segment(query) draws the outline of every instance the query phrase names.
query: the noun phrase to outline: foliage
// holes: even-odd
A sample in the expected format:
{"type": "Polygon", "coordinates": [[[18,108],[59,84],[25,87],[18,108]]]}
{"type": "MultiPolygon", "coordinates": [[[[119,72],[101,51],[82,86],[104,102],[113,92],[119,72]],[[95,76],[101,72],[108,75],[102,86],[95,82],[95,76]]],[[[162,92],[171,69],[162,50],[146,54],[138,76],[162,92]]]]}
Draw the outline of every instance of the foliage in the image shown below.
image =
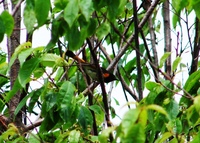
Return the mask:
{"type": "MultiPolygon", "coordinates": [[[[52,4],[50,0],[26,0],[23,15],[23,21],[29,34],[33,34],[44,25],[51,31],[51,39],[45,46],[33,47],[30,41],[18,45],[8,62],[5,51],[0,51],[0,91],[1,99],[0,110],[3,118],[9,118],[8,110],[11,99],[19,92],[25,92],[26,96],[21,99],[14,112],[15,118],[26,106],[26,112],[32,115],[38,115],[41,120],[38,125],[31,120],[31,129],[15,124],[15,120],[10,121],[7,125],[1,118],[1,130],[0,142],[53,142],[57,143],[66,142],[119,142],[128,143],[133,142],[142,143],[146,142],[153,143],[171,142],[172,143],[180,143],[187,142],[198,143],[200,139],[199,127],[200,123],[200,89],[200,73],[198,64],[196,72],[187,71],[188,78],[184,77],[185,82],[175,81],[177,75],[185,70],[186,64],[182,62],[187,47],[176,47],[176,54],[170,66],[172,70],[169,76],[165,70],[167,59],[174,54],[170,51],[166,52],[159,57],[159,64],[154,61],[155,57],[155,53],[150,50],[146,40],[149,36],[150,29],[147,20],[142,27],[137,27],[137,21],[141,22],[147,12],[142,8],[134,11],[135,4],[124,0],[54,0],[52,4]],[[77,64],[66,55],[67,50],[82,51],[84,60],[93,59],[95,62],[95,55],[104,68],[108,67],[108,70],[117,71],[117,80],[114,85],[117,88],[120,83],[124,92],[124,96],[127,101],[127,108],[134,103],[134,108],[129,108],[118,125],[112,125],[109,115],[110,111],[114,118],[117,114],[114,107],[109,106],[109,111],[107,108],[108,103],[104,95],[102,86],[101,85],[102,93],[92,89],[88,93],[86,89],[91,83],[86,75],[82,71],[81,65],[77,64]],[[19,62],[19,69],[17,77],[11,90],[10,87],[10,72],[17,59],[19,62]],[[41,85],[34,89],[30,86],[35,81],[41,85]],[[129,102],[126,94],[129,93],[134,102],[129,102]],[[39,130],[35,133],[30,130],[39,126],[39,130]],[[140,95],[140,92],[148,94],[144,97],[140,95]],[[134,39],[139,36],[136,40],[140,41],[139,46],[134,39]],[[176,99],[177,95],[181,95],[180,100],[176,99]],[[159,76],[157,79],[155,72],[159,72],[159,76]],[[140,30],[137,34],[135,27],[140,30]],[[137,17],[132,16],[136,12],[137,17]],[[136,53],[140,55],[139,60],[136,53]],[[113,70],[115,65],[117,68],[113,70]]],[[[199,0],[186,1],[182,0],[177,1],[172,1],[173,12],[174,12],[172,19],[174,31],[178,26],[181,27],[182,13],[187,16],[194,11],[198,20],[200,13],[197,6],[200,2],[199,0]]],[[[14,21],[13,16],[7,11],[3,11],[0,15],[0,42],[3,41],[5,34],[10,37],[14,29],[14,21]]],[[[154,25],[156,30],[155,35],[159,33],[160,29],[160,24],[155,17],[158,16],[159,6],[164,3],[162,0],[151,14],[154,25]]],[[[188,21],[185,21],[188,32],[189,45],[200,41],[197,34],[193,42],[190,36],[188,21]]],[[[192,56],[196,47],[189,47],[192,56]]],[[[191,28],[198,31],[198,24],[191,28]]],[[[189,64],[188,69],[192,68],[193,64],[189,64]]],[[[192,58],[198,60],[198,57],[191,56],[192,58]]],[[[117,103],[121,102],[114,99],[117,103]]],[[[95,84],[91,87],[95,88],[95,84]]]]}

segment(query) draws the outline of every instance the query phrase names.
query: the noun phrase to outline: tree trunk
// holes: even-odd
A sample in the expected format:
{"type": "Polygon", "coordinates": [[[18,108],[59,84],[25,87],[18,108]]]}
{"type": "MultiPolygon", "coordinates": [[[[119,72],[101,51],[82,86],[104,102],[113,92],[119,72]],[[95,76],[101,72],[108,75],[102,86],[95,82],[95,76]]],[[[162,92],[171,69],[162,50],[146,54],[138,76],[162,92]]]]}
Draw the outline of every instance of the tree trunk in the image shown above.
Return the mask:
{"type": "MultiPolygon", "coordinates": [[[[8,54],[8,59],[10,60],[11,57],[14,52],[16,47],[20,44],[20,31],[21,25],[20,27],[21,21],[21,7],[18,7],[16,10],[16,6],[13,1],[12,4],[12,10],[15,9],[16,11],[13,16],[15,23],[14,30],[10,38],[9,37],[7,42],[8,54]]],[[[11,122],[15,122],[18,127],[19,125],[20,127],[22,119],[22,115],[21,111],[14,119],[14,112],[21,99],[21,93],[19,90],[12,98],[9,103],[9,110],[10,116],[9,118],[11,122]],[[15,118],[15,121],[14,120],[15,118]]],[[[20,60],[16,59],[12,67],[11,66],[10,75],[10,83],[11,91],[17,78],[20,66],[19,61],[20,60]]]]}

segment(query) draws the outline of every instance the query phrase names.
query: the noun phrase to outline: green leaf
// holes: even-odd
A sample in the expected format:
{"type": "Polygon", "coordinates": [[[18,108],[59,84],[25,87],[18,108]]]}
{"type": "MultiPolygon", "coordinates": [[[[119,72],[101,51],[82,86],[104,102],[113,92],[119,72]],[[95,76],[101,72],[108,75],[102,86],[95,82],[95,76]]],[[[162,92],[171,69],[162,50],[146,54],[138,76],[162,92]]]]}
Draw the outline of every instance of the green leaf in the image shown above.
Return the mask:
{"type": "Polygon", "coordinates": [[[175,29],[177,25],[177,22],[180,22],[180,4],[181,0],[175,0],[177,1],[172,1],[172,4],[174,8],[176,11],[175,15],[174,13],[173,15],[172,22],[174,30],[175,29]]]}
{"type": "Polygon", "coordinates": [[[10,37],[12,33],[14,26],[14,20],[12,16],[10,15],[8,11],[3,11],[1,15],[2,20],[3,18],[4,25],[6,25],[5,28],[5,33],[10,37]]]}
{"type": "Polygon", "coordinates": [[[199,70],[195,72],[190,75],[185,84],[184,88],[188,93],[192,94],[196,94],[198,89],[200,86],[200,81],[199,83],[200,77],[200,70],[199,70]]]}
{"type": "Polygon", "coordinates": [[[174,0],[173,2],[172,0],[172,5],[174,9],[176,12],[177,13],[173,14],[173,17],[172,22],[174,30],[175,29],[177,25],[177,22],[180,23],[180,18],[181,16],[180,15],[181,11],[185,8],[189,8],[189,5],[188,7],[190,1],[185,0],[187,1],[184,0],[174,0]]]}
{"type": "Polygon", "coordinates": [[[105,114],[103,110],[102,110],[100,106],[96,105],[91,105],[93,106],[89,106],[89,109],[93,111],[94,111],[96,118],[96,122],[97,124],[101,124],[104,120],[105,114]]]}
{"type": "Polygon", "coordinates": [[[21,89],[22,89],[22,87],[20,83],[19,82],[18,78],[17,78],[14,83],[14,86],[12,88],[12,90],[11,90],[7,93],[5,97],[5,101],[6,103],[10,101],[10,100],[17,92],[18,91],[21,89]]]}
{"type": "Polygon", "coordinates": [[[50,48],[54,47],[56,42],[57,42],[59,37],[61,33],[60,29],[61,25],[61,21],[57,19],[54,19],[52,23],[51,38],[51,40],[50,41],[46,47],[47,50],[50,50],[50,48]]]}
{"type": "Polygon", "coordinates": [[[81,13],[83,14],[87,22],[88,20],[89,22],[90,16],[91,18],[92,13],[94,10],[93,5],[93,1],[91,0],[80,0],[79,5],[81,13]]]}
{"type": "Polygon", "coordinates": [[[67,39],[69,43],[70,48],[71,47],[70,49],[77,50],[80,48],[83,43],[85,39],[82,39],[81,35],[82,36],[79,30],[79,28],[77,24],[73,24],[73,26],[67,31],[66,36],[67,39]]]}
{"type": "Polygon", "coordinates": [[[26,0],[26,6],[25,6],[23,15],[24,19],[24,24],[26,27],[28,32],[31,32],[32,31],[37,20],[35,15],[34,8],[34,1],[32,0],[26,0]]]}
{"type": "Polygon", "coordinates": [[[85,40],[86,38],[91,36],[92,35],[96,32],[97,22],[95,19],[90,18],[88,21],[88,23],[83,16],[80,16],[78,20],[79,24],[81,28],[80,31],[81,36],[81,40],[85,40]]]}
{"type": "Polygon", "coordinates": [[[98,11],[103,7],[107,6],[106,5],[106,2],[103,0],[93,0],[94,6],[94,8],[98,11]]]}
{"type": "Polygon", "coordinates": [[[99,26],[96,32],[98,39],[101,39],[107,35],[110,31],[110,26],[108,23],[104,23],[100,25],[100,28],[99,26]]]}
{"type": "Polygon", "coordinates": [[[99,139],[100,143],[107,143],[108,141],[108,140],[110,133],[114,131],[115,127],[107,127],[109,128],[104,129],[100,135],[98,137],[98,141],[99,139]]]}
{"type": "Polygon", "coordinates": [[[165,132],[164,134],[160,136],[161,137],[154,142],[157,143],[163,143],[164,142],[172,136],[174,135],[170,132],[165,132]]]}
{"type": "Polygon", "coordinates": [[[179,135],[181,133],[183,128],[182,125],[182,120],[181,120],[177,118],[176,121],[175,125],[176,123],[176,131],[179,135]]]}
{"type": "Polygon", "coordinates": [[[147,108],[148,109],[154,110],[160,113],[165,115],[165,116],[169,117],[166,111],[163,107],[153,104],[152,105],[148,105],[147,108]]]}
{"type": "Polygon", "coordinates": [[[138,123],[139,121],[144,128],[145,128],[147,123],[148,113],[147,115],[147,111],[148,110],[145,109],[141,110],[138,120],[138,123]]]}
{"type": "Polygon", "coordinates": [[[128,131],[127,135],[122,137],[121,140],[123,140],[123,143],[134,143],[132,142],[139,143],[144,143],[145,141],[145,130],[144,126],[140,123],[136,124],[130,124],[128,128],[129,131],[128,131]]]}
{"type": "Polygon", "coordinates": [[[42,96],[42,93],[45,92],[45,88],[43,87],[41,88],[33,91],[29,94],[32,94],[31,98],[28,105],[28,112],[31,113],[32,113],[34,107],[36,103],[37,102],[38,102],[39,97],[42,96]]]}
{"type": "Polygon", "coordinates": [[[179,15],[175,14],[174,13],[172,19],[172,23],[174,30],[176,27],[178,22],[179,24],[180,21],[180,13],[179,15]]]}
{"type": "MultiPolygon", "coordinates": [[[[8,66],[9,65],[5,62],[1,63],[0,64],[0,74],[5,75],[5,77],[1,76],[0,77],[0,87],[1,87],[5,84],[7,83],[8,79],[7,77],[6,79],[6,75],[8,66]]],[[[0,56],[0,58],[1,58],[1,57],[0,56]]]]}
{"type": "Polygon", "coordinates": [[[2,17],[0,15],[0,42],[3,41],[4,35],[6,31],[6,28],[3,21],[2,17]]]}
{"type": "MultiPolygon", "coordinates": [[[[42,134],[50,130],[55,126],[56,122],[56,121],[53,121],[50,116],[50,114],[47,114],[42,122],[41,126],[40,127],[39,133],[43,133],[42,134]]],[[[59,118],[59,115],[55,113],[54,112],[54,116],[57,121],[59,118]]]]}
{"type": "Polygon", "coordinates": [[[93,118],[91,113],[88,108],[87,108],[83,106],[81,106],[80,111],[78,118],[78,121],[82,128],[85,134],[87,134],[91,131],[93,123],[93,118]]]}
{"type": "Polygon", "coordinates": [[[178,103],[174,100],[171,99],[169,103],[169,104],[166,105],[166,110],[171,120],[176,119],[177,116],[179,112],[179,107],[178,103]]]}
{"type": "Polygon", "coordinates": [[[67,4],[70,0],[54,0],[54,4],[57,9],[63,10],[65,8],[67,4]]]}
{"type": "Polygon", "coordinates": [[[9,72],[11,67],[15,61],[18,57],[19,53],[26,49],[31,47],[33,45],[29,42],[26,42],[22,44],[17,47],[14,52],[10,60],[8,67],[8,71],[6,72],[9,72]]]}
{"type": "Polygon", "coordinates": [[[126,7],[128,10],[132,10],[133,8],[133,4],[130,2],[129,1],[126,5],[126,7]]]}
{"type": "Polygon", "coordinates": [[[118,17],[124,10],[125,9],[126,1],[122,0],[113,0],[115,1],[111,0],[106,1],[109,3],[107,3],[108,7],[108,10],[109,18],[111,21],[118,17]]]}
{"type": "Polygon", "coordinates": [[[71,83],[72,82],[66,81],[61,85],[59,92],[58,100],[57,102],[60,107],[59,107],[61,110],[60,114],[61,118],[65,121],[69,120],[69,119],[72,115],[76,107],[76,103],[74,95],[75,93],[75,86],[71,83]]]}
{"type": "Polygon", "coordinates": [[[92,35],[96,32],[97,22],[97,21],[92,18],[91,18],[88,25],[87,32],[87,36],[91,36],[92,35]]]}
{"type": "Polygon", "coordinates": [[[95,105],[90,106],[88,107],[97,114],[101,114],[102,110],[100,107],[101,106],[95,105]]]}
{"type": "Polygon", "coordinates": [[[0,64],[5,63],[7,60],[7,53],[0,51],[0,64]]]}
{"type": "Polygon", "coordinates": [[[57,100],[58,95],[54,92],[51,91],[49,92],[45,95],[46,109],[47,112],[51,110],[54,106],[55,104],[56,106],[57,100]]]}
{"type": "Polygon", "coordinates": [[[200,141],[200,132],[199,132],[193,136],[193,140],[189,143],[199,143],[200,141]]]}
{"type": "Polygon", "coordinates": [[[81,135],[80,131],[72,130],[69,134],[69,142],[74,143],[78,143],[80,139],[80,135],[81,135]]]}
{"type": "MultiPolygon", "coordinates": [[[[54,143],[63,143],[68,142],[69,133],[68,132],[64,132],[64,133],[58,135],[57,138],[54,143]]],[[[50,142],[51,142],[51,141],[50,140],[50,142]]]]}
{"type": "Polygon", "coordinates": [[[175,71],[180,63],[181,61],[181,57],[177,57],[174,61],[172,65],[172,71],[175,71]]]}
{"type": "MultiPolygon", "coordinates": [[[[63,75],[64,72],[63,67],[59,67],[57,71],[56,70],[56,74],[54,79],[57,83],[63,75]]],[[[68,76],[69,78],[69,75],[68,76]]]]}
{"type": "Polygon", "coordinates": [[[64,18],[67,23],[68,23],[69,27],[73,27],[72,26],[74,22],[78,17],[79,8],[78,5],[78,0],[70,0],[67,4],[64,10],[64,18]]]}
{"type": "Polygon", "coordinates": [[[40,60],[39,58],[33,58],[25,62],[21,68],[20,69],[18,78],[19,80],[19,84],[20,82],[21,86],[25,88],[26,83],[30,80],[30,76],[32,75],[34,70],[38,67],[40,60]]]}
{"type": "Polygon", "coordinates": [[[160,86],[160,84],[155,82],[149,81],[147,83],[146,81],[146,85],[145,83],[147,89],[150,91],[153,91],[156,87],[160,86]]]}
{"type": "Polygon", "coordinates": [[[167,59],[171,54],[171,52],[168,52],[164,53],[165,54],[161,57],[159,67],[160,68],[164,67],[163,66],[163,65],[167,59]]]}
{"type": "Polygon", "coordinates": [[[34,79],[38,79],[38,78],[42,77],[45,71],[43,67],[39,67],[35,69],[33,73],[34,77],[34,79]]]}
{"type": "Polygon", "coordinates": [[[26,60],[28,56],[30,56],[34,49],[33,48],[29,48],[27,49],[26,49],[19,53],[18,57],[20,64],[21,67],[25,61],[26,60]]]}
{"type": "Polygon", "coordinates": [[[122,120],[121,124],[125,138],[129,133],[130,129],[130,125],[134,125],[138,118],[140,113],[140,109],[136,108],[137,109],[132,109],[125,113],[125,114],[122,120]]]}
{"type": "Polygon", "coordinates": [[[187,2],[189,2],[189,6],[188,4],[187,8],[189,11],[194,10],[197,17],[200,18],[200,11],[198,6],[200,3],[200,1],[198,0],[191,0],[187,2]]]}
{"type": "Polygon", "coordinates": [[[71,66],[69,70],[68,71],[68,77],[70,78],[75,75],[76,71],[77,73],[78,67],[76,66],[71,66]]]}
{"type": "Polygon", "coordinates": [[[53,67],[58,66],[67,66],[68,64],[65,60],[65,59],[55,54],[54,54],[48,53],[50,54],[46,54],[41,57],[41,61],[40,61],[43,66],[53,67]]]}
{"type": "Polygon", "coordinates": [[[30,95],[24,97],[20,102],[14,112],[15,117],[26,104],[27,100],[32,96],[32,94],[28,94],[30,95]]]}
{"type": "Polygon", "coordinates": [[[128,75],[131,74],[136,68],[136,58],[134,58],[128,62],[125,66],[123,72],[125,69],[126,72],[124,73],[128,75]]]}
{"type": "Polygon", "coordinates": [[[28,142],[31,143],[40,143],[40,141],[39,136],[34,134],[30,134],[29,139],[28,137],[28,142]]]}
{"type": "Polygon", "coordinates": [[[35,9],[34,9],[36,17],[38,22],[38,26],[42,26],[46,21],[49,13],[50,8],[51,4],[50,6],[50,0],[35,0],[35,9]]]}
{"type": "Polygon", "coordinates": [[[198,18],[200,18],[200,10],[198,6],[200,3],[200,2],[198,3],[197,4],[193,6],[195,13],[198,18]]]}
{"type": "Polygon", "coordinates": [[[113,98],[115,102],[115,104],[119,106],[120,105],[119,101],[115,98],[113,96],[113,98]]]}
{"type": "Polygon", "coordinates": [[[10,123],[8,126],[7,130],[4,132],[3,133],[1,136],[4,140],[5,141],[6,141],[10,138],[14,138],[12,137],[19,135],[19,131],[15,125],[13,124],[15,123],[10,123]]]}
{"type": "Polygon", "coordinates": [[[194,104],[195,108],[199,113],[200,109],[200,103],[199,105],[200,101],[200,95],[196,96],[194,99],[194,104]]]}

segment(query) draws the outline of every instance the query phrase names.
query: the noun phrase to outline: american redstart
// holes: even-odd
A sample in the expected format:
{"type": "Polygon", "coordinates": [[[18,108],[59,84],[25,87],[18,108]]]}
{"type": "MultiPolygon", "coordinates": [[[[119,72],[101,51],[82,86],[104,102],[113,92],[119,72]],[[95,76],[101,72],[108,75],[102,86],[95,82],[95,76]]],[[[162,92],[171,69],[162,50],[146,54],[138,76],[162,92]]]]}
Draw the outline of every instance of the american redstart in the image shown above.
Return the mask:
{"type": "MultiPolygon", "coordinates": [[[[66,56],[68,56],[72,58],[79,63],[80,63],[85,73],[94,80],[96,81],[100,81],[98,79],[97,71],[95,65],[93,65],[89,63],[88,63],[74,54],[72,51],[68,50],[67,50],[66,54],[65,52],[66,56]]],[[[112,73],[108,71],[104,68],[101,67],[102,75],[103,73],[102,77],[104,78],[104,82],[107,83],[111,82],[112,81],[116,80],[116,78],[112,73]]]]}

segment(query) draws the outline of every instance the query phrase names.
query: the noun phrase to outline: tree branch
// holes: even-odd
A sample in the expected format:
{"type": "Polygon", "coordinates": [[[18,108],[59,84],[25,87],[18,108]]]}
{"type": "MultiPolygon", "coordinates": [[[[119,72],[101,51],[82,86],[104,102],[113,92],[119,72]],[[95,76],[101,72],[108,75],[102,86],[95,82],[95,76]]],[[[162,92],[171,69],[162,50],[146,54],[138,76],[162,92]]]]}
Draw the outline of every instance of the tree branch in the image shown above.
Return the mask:
{"type": "MultiPolygon", "coordinates": [[[[171,52],[171,33],[170,20],[170,16],[169,12],[170,14],[169,5],[169,0],[166,0],[163,4],[163,13],[164,27],[164,31],[165,47],[165,52],[171,52]]],[[[165,70],[166,74],[167,73],[170,77],[172,72],[171,69],[171,54],[166,61],[165,70]]]]}
{"type": "Polygon", "coordinates": [[[200,30],[200,22],[198,18],[196,18],[196,25],[195,23],[196,27],[195,30],[196,34],[195,32],[194,47],[192,51],[191,50],[192,54],[192,62],[190,72],[189,74],[191,74],[197,70],[198,64],[199,55],[200,47],[200,38],[199,34],[200,30]]]}
{"type": "MultiPolygon", "coordinates": [[[[103,75],[99,64],[96,56],[93,50],[92,44],[90,40],[91,39],[87,39],[87,42],[90,48],[89,47],[90,51],[90,52],[94,61],[95,65],[97,69],[97,74],[100,84],[102,91],[103,100],[105,112],[106,112],[105,116],[107,125],[109,127],[111,127],[110,120],[110,114],[108,104],[107,95],[104,83],[104,80],[102,75],[103,75]]],[[[110,142],[114,141],[113,140],[113,137],[111,133],[110,135],[110,142]]]]}
{"type": "Polygon", "coordinates": [[[137,49],[136,51],[136,55],[137,71],[137,79],[136,79],[137,81],[139,97],[139,101],[143,99],[143,95],[142,82],[142,71],[141,67],[140,54],[137,52],[140,51],[139,44],[139,33],[138,24],[137,9],[137,4],[136,0],[133,0],[133,9],[134,19],[135,35],[135,48],[137,49]]]}
{"type": "Polygon", "coordinates": [[[19,0],[17,4],[15,6],[12,11],[12,14],[10,15],[15,16],[16,13],[21,6],[21,3],[25,0],[19,0]]]}

